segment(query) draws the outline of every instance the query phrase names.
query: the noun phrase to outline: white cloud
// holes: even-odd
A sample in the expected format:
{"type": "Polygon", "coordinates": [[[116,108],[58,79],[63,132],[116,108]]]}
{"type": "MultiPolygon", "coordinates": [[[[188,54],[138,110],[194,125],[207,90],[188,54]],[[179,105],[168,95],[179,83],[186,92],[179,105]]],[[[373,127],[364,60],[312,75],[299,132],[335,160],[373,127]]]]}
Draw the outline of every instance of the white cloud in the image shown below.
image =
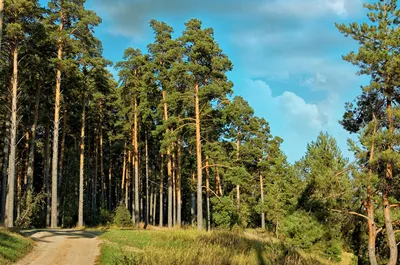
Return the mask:
{"type": "Polygon", "coordinates": [[[249,90],[256,93],[258,100],[266,102],[263,104],[250,104],[253,106],[267,106],[272,112],[269,113],[269,117],[273,113],[274,116],[279,115],[278,120],[283,123],[284,123],[285,127],[294,128],[303,132],[314,131],[319,131],[324,129],[328,123],[328,113],[324,113],[329,109],[323,109],[320,105],[316,104],[308,103],[302,98],[293,92],[289,91],[284,91],[281,95],[273,96],[270,86],[263,81],[259,80],[247,80],[246,82],[247,90],[249,90]]]}
{"type": "Polygon", "coordinates": [[[270,123],[272,134],[284,138],[283,149],[288,155],[291,163],[301,158],[305,153],[307,144],[316,139],[320,131],[328,132],[331,135],[336,138],[341,149],[345,156],[352,157],[351,153],[347,151],[347,139],[350,135],[343,130],[338,122],[341,119],[343,111],[343,101],[337,96],[333,95],[329,95],[323,100],[316,102],[309,102],[292,91],[287,90],[274,96],[274,90],[265,82],[261,80],[246,80],[242,85],[247,89],[241,90],[240,94],[254,107],[256,115],[263,117],[270,123]]]}
{"type": "Polygon", "coordinates": [[[360,0],[277,0],[275,1],[266,1],[262,6],[261,11],[269,14],[273,12],[281,14],[287,14],[293,16],[305,18],[318,17],[322,17],[330,14],[338,16],[345,16],[349,14],[357,12],[360,6],[360,0]]]}

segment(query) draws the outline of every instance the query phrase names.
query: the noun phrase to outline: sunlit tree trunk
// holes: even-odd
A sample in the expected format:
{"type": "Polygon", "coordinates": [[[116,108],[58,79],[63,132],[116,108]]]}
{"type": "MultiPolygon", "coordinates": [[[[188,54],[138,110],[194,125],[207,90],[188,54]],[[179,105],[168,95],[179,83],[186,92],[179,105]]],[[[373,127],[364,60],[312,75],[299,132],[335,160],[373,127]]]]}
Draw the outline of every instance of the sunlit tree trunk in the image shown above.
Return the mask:
{"type": "Polygon", "coordinates": [[[134,181],[134,193],[134,215],[132,215],[132,216],[137,227],[139,226],[140,220],[140,208],[139,187],[139,156],[138,151],[139,153],[138,146],[138,124],[137,101],[135,98],[134,105],[134,120],[133,141],[133,149],[134,181]]]}
{"type": "MultiPolygon", "coordinates": [[[[263,177],[261,173],[259,173],[260,188],[261,202],[262,207],[264,206],[264,190],[263,177]]],[[[262,229],[265,229],[265,214],[263,207],[262,210],[261,211],[261,225],[262,229]]]]}
{"type": "Polygon", "coordinates": [[[126,184],[125,193],[125,205],[128,210],[129,208],[129,198],[130,184],[131,176],[130,178],[131,166],[131,152],[129,149],[128,154],[128,162],[126,172],[126,177],[125,186],[126,184]]]}
{"type": "MultiPolygon", "coordinates": [[[[58,184],[58,163],[59,133],[60,111],[61,89],[61,82],[62,66],[60,62],[57,67],[56,81],[55,96],[54,119],[53,149],[52,164],[52,187],[51,212],[51,227],[55,228],[59,225],[57,224],[58,218],[58,192],[57,188],[58,184]]],[[[62,55],[63,51],[63,43],[61,35],[63,31],[64,27],[64,18],[62,10],[60,16],[59,32],[60,36],[58,40],[58,60],[61,61],[63,57],[62,55]]]]}
{"type": "Polygon", "coordinates": [[[51,164],[50,151],[50,125],[46,123],[46,139],[45,146],[44,175],[44,189],[46,193],[46,225],[48,228],[51,224],[51,207],[50,186],[50,168],[51,164]]]}
{"type": "Polygon", "coordinates": [[[110,139],[109,142],[109,160],[108,177],[109,187],[108,192],[109,190],[108,197],[108,208],[111,212],[112,206],[112,190],[113,192],[112,185],[112,161],[111,150],[112,144],[110,139]]]}
{"type": "Polygon", "coordinates": [[[27,175],[29,164],[29,152],[30,146],[29,148],[30,142],[30,134],[28,129],[25,133],[25,150],[24,150],[26,155],[24,169],[25,169],[23,173],[21,171],[21,179],[22,177],[22,173],[24,177],[23,178],[24,182],[23,180],[24,189],[25,188],[27,192],[28,190],[28,179],[27,175]]]}
{"type": "MultiPolygon", "coordinates": [[[[393,179],[393,169],[391,163],[387,163],[386,168],[386,181],[387,181],[385,190],[382,197],[384,219],[388,243],[390,252],[390,256],[387,265],[396,265],[398,257],[398,250],[395,236],[395,232],[393,228],[393,223],[390,210],[389,194],[391,187],[391,183],[393,179]]],[[[387,112],[388,118],[389,130],[392,135],[394,134],[394,126],[392,105],[391,94],[387,98],[387,112]]],[[[389,144],[388,149],[390,151],[392,150],[392,146],[393,145],[389,144]]]]}
{"type": "Polygon", "coordinates": [[[159,194],[160,192],[159,203],[159,226],[162,227],[163,225],[163,217],[164,219],[163,212],[163,204],[164,206],[163,199],[163,188],[164,190],[163,181],[163,167],[164,162],[163,155],[161,155],[160,170],[160,187],[159,194]]]}
{"type": "Polygon", "coordinates": [[[205,165],[206,177],[206,198],[207,216],[207,230],[210,230],[211,228],[211,218],[210,213],[210,195],[209,191],[210,191],[209,170],[209,159],[207,155],[206,157],[205,165]]]}
{"type": "MultiPolygon", "coordinates": [[[[59,160],[58,179],[58,201],[59,205],[63,205],[65,204],[61,201],[62,199],[63,192],[66,190],[62,188],[63,178],[63,168],[65,149],[65,142],[67,127],[67,109],[65,105],[63,113],[63,125],[61,143],[60,156],[59,160]]],[[[64,212],[62,209],[62,213],[64,212]]]]}
{"type": "MultiPolygon", "coordinates": [[[[196,199],[195,188],[193,187],[191,193],[191,224],[194,225],[196,218],[196,199]]],[[[194,171],[191,171],[191,177],[193,186],[194,186],[196,182],[195,175],[194,171]]]]}
{"type": "Polygon", "coordinates": [[[126,172],[126,157],[127,153],[126,148],[127,150],[127,145],[126,140],[124,144],[123,159],[123,164],[122,175],[121,188],[122,194],[125,190],[125,186],[126,172]]]}
{"type": "Polygon", "coordinates": [[[176,183],[177,205],[177,224],[179,228],[182,224],[182,202],[181,183],[181,140],[179,136],[178,135],[177,146],[177,164],[176,183]]]}
{"type": "Polygon", "coordinates": [[[199,231],[203,229],[203,209],[202,205],[203,201],[202,196],[202,160],[201,137],[200,113],[199,92],[199,86],[196,82],[194,93],[195,101],[195,110],[196,144],[196,150],[197,172],[197,226],[199,231]]]}
{"type": "Polygon", "coordinates": [[[145,186],[146,192],[146,205],[145,222],[146,224],[149,223],[149,215],[151,211],[150,207],[149,188],[149,160],[148,143],[148,139],[147,130],[145,133],[145,166],[146,188],[145,186]]]}
{"type": "Polygon", "coordinates": [[[86,119],[85,114],[86,114],[85,107],[85,98],[83,101],[83,107],[81,121],[81,125],[80,146],[80,164],[79,185],[79,196],[78,217],[78,227],[83,227],[83,217],[84,197],[83,198],[84,191],[84,162],[85,156],[84,158],[85,138],[85,123],[86,119]]]}
{"type": "Polygon", "coordinates": [[[177,216],[176,217],[177,208],[176,191],[176,167],[175,152],[172,152],[172,190],[173,194],[172,199],[173,197],[173,226],[176,226],[177,216]]]}
{"type": "Polygon", "coordinates": [[[8,190],[6,200],[6,211],[5,226],[11,228],[14,224],[14,195],[15,185],[16,155],[17,119],[17,110],[18,82],[18,49],[16,45],[12,49],[13,63],[13,73],[11,79],[11,96],[12,94],[11,103],[11,115],[10,122],[11,126],[10,131],[10,148],[8,170],[8,190]]]}
{"type": "MultiPolygon", "coordinates": [[[[237,208],[240,209],[240,186],[238,183],[236,186],[236,196],[237,204],[237,208]]],[[[236,144],[237,153],[236,154],[236,160],[237,164],[239,164],[240,156],[240,141],[239,136],[236,144]]]]}
{"type": "Polygon", "coordinates": [[[218,195],[222,196],[223,194],[221,183],[221,181],[218,167],[215,167],[215,172],[216,176],[215,181],[216,181],[215,186],[215,191],[216,189],[215,193],[218,195]]]}

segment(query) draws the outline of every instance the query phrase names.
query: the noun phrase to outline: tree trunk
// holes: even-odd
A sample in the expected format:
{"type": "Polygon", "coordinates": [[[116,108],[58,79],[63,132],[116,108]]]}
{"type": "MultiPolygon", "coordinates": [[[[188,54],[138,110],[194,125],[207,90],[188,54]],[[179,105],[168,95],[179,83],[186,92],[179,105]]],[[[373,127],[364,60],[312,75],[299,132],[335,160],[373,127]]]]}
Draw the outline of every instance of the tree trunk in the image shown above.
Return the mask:
{"type": "MultiPolygon", "coordinates": [[[[240,140],[239,135],[237,141],[236,146],[237,150],[236,157],[236,162],[239,167],[240,153],[240,140]]],[[[238,211],[240,208],[240,186],[238,183],[236,186],[236,193],[237,205],[238,211]]]]}
{"type": "MultiPolygon", "coordinates": [[[[194,187],[193,188],[191,194],[191,224],[194,225],[196,218],[196,195],[194,191],[195,190],[194,187]]],[[[193,170],[191,173],[193,186],[196,186],[195,185],[196,180],[195,179],[195,174],[193,170]]]]}
{"type": "Polygon", "coordinates": [[[378,265],[376,255],[376,242],[377,230],[376,225],[374,219],[375,219],[374,214],[374,207],[372,197],[372,193],[371,183],[373,175],[373,166],[372,166],[374,155],[374,150],[375,146],[374,143],[374,139],[377,127],[377,123],[376,118],[374,113],[373,115],[375,124],[374,125],[371,147],[370,151],[369,164],[369,175],[367,191],[367,199],[364,203],[364,206],[367,213],[368,221],[368,234],[369,238],[368,243],[368,252],[370,263],[372,265],[378,265]]]}
{"type": "Polygon", "coordinates": [[[372,194],[370,185],[367,190],[367,200],[364,204],[367,214],[368,218],[368,234],[369,238],[368,243],[368,252],[370,263],[372,265],[378,265],[376,255],[376,240],[377,232],[376,225],[374,221],[374,209],[371,196],[372,194]]]}
{"type": "Polygon", "coordinates": [[[162,227],[163,225],[163,190],[164,189],[163,184],[163,155],[161,155],[160,170],[160,189],[159,194],[160,192],[159,205],[159,226],[162,227]]]}
{"type": "Polygon", "coordinates": [[[139,183],[139,161],[138,140],[138,118],[137,101],[135,98],[134,105],[134,134],[133,132],[134,138],[134,150],[133,155],[134,157],[133,162],[134,160],[135,179],[135,183],[134,187],[135,193],[134,192],[135,214],[134,214],[136,226],[138,227],[140,222],[140,212],[139,183]]]}
{"type": "Polygon", "coordinates": [[[154,197],[153,208],[153,218],[152,223],[154,227],[156,224],[156,217],[157,201],[157,193],[155,189],[154,188],[153,194],[154,192],[154,196],[153,199],[154,197]]]}
{"type": "MultiPolygon", "coordinates": [[[[263,177],[261,173],[259,175],[260,182],[260,186],[261,202],[263,208],[264,206],[264,192],[263,177]]],[[[265,213],[262,207],[261,214],[261,225],[262,229],[265,229],[265,213]]]]}
{"type": "Polygon", "coordinates": [[[205,166],[207,167],[205,168],[206,174],[206,198],[207,216],[207,224],[206,224],[208,232],[210,229],[211,231],[211,225],[210,200],[210,192],[209,194],[210,189],[209,172],[209,159],[207,155],[206,157],[205,166]]]}
{"type": "Polygon", "coordinates": [[[86,119],[85,114],[85,98],[83,101],[82,120],[81,127],[80,148],[80,159],[79,190],[79,204],[78,209],[79,207],[78,214],[78,227],[82,227],[84,226],[83,221],[83,212],[84,200],[83,196],[84,192],[84,153],[85,143],[84,145],[85,137],[85,123],[86,119]]]}
{"type": "Polygon", "coordinates": [[[0,50],[1,52],[3,32],[3,28],[4,12],[4,0],[0,0],[0,50]]]}
{"type": "MultiPolygon", "coordinates": [[[[389,161],[386,166],[386,186],[382,196],[383,210],[387,239],[390,251],[390,256],[387,265],[396,265],[398,257],[398,250],[395,236],[395,232],[393,228],[392,219],[390,209],[389,199],[389,195],[391,187],[391,183],[393,179],[393,170],[392,165],[389,161]]],[[[394,132],[394,126],[392,105],[392,101],[389,95],[387,99],[387,111],[389,126],[389,130],[392,135],[394,132]]],[[[392,145],[391,142],[388,146],[388,150],[392,152],[392,145]]]]}
{"type": "MultiPolygon", "coordinates": [[[[53,150],[52,163],[52,184],[51,215],[51,228],[55,228],[59,225],[57,224],[58,218],[58,208],[57,210],[58,202],[57,186],[58,184],[57,180],[58,176],[58,154],[59,130],[59,120],[61,92],[61,75],[62,65],[59,63],[57,67],[56,86],[55,97],[54,120],[53,150]]],[[[59,37],[58,42],[58,60],[60,61],[62,60],[63,44],[62,39],[63,38],[59,37]]],[[[60,36],[64,27],[64,21],[63,12],[60,12],[60,17],[59,32],[60,36]]]]}
{"type": "Polygon", "coordinates": [[[109,141],[109,160],[108,177],[109,183],[108,204],[108,208],[110,212],[112,209],[112,155],[111,150],[112,144],[110,138],[109,141]]]}
{"type": "Polygon", "coordinates": [[[180,136],[178,136],[177,145],[177,164],[176,183],[177,205],[177,223],[178,227],[181,227],[182,223],[182,203],[181,184],[181,141],[180,136]]]}
{"type": "Polygon", "coordinates": [[[1,222],[3,225],[5,221],[6,209],[6,201],[7,187],[8,167],[9,149],[10,145],[9,141],[10,131],[9,121],[5,121],[5,134],[4,138],[3,157],[2,180],[1,197],[1,222]]]}
{"type": "Polygon", "coordinates": [[[16,44],[12,51],[13,59],[13,73],[11,79],[12,87],[11,96],[12,94],[11,105],[11,116],[10,121],[11,125],[10,134],[10,147],[8,171],[8,190],[6,200],[6,211],[5,226],[9,228],[13,227],[14,223],[14,199],[15,181],[16,159],[16,151],[17,116],[17,110],[18,80],[18,50],[16,44]]]}
{"type": "Polygon", "coordinates": [[[63,178],[63,167],[65,148],[65,142],[67,126],[67,109],[65,105],[63,115],[63,125],[62,134],[61,145],[59,162],[58,177],[58,191],[59,189],[58,196],[58,201],[59,205],[63,203],[61,201],[62,199],[62,193],[66,191],[62,188],[63,178]]]}
{"type": "MultiPolygon", "coordinates": [[[[22,173],[24,176],[24,180],[23,182],[25,190],[28,191],[28,178],[27,176],[29,164],[29,159],[30,141],[30,134],[28,129],[25,133],[25,141],[26,139],[25,146],[25,156],[26,154],[25,163],[25,169],[23,173],[21,170],[21,180],[22,178],[22,173]]],[[[22,185],[22,182],[21,183],[22,185]]]]}
{"type": "MultiPolygon", "coordinates": [[[[168,228],[172,228],[173,221],[172,214],[172,209],[173,207],[172,202],[173,200],[172,195],[173,197],[172,169],[171,152],[170,147],[167,147],[167,152],[166,150],[167,156],[167,166],[168,186],[168,228]]],[[[168,116],[167,97],[165,89],[164,91],[163,89],[162,93],[164,104],[163,102],[164,117],[164,121],[168,121],[168,116]]],[[[169,132],[169,128],[165,131],[169,132]]]]}
{"type": "Polygon", "coordinates": [[[215,191],[217,195],[222,196],[223,194],[221,183],[220,174],[219,176],[219,171],[218,167],[215,167],[216,181],[216,185],[215,190],[217,191],[215,191]]]}
{"type": "Polygon", "coordinates": [[[196,82],[194,94],[195,98],[195,114],[196,136],[196,147],[197,169],[197,227],[200,232],[203,228],[203,210],[202,203],[203,205],[202,194],[202,161],[201,138],[201,129],[200,120],[199,91],[199,87],[197,83],[196,82]]]}
{"type": "Polygon", "coordinates": [[[23,171],[22,161],[21,160],[19,164],[18,162],[17,171],[17,219],[21,218],[20,217],[21,211],[22,193],[22,189],[23,183],[22,179],[23,171]]]}
{"type": "Polygon", "coordinates": [[[122,176],[121,187],[121,191],[124,192],[125,188],[126,169],[126,157],[127,153],[126,148],[127,150],[127,145],[126,140],[124,144],[123,161],[123,165],[122,176]]]}
{"type": "Polygon", "coordinates": [[[51,223],[51,211],[50,186],[50,165],[51,161],[50,156],[50,125],[46,123],[46,135],[45,152],[45,156],[44,177],[44,189],[46,193],[46,227],[49,227],[51,223]]]}
{"type": "Polygon", "coordinates": [[[176,167],[175,152],[173,152],[172,155],[172,181],[173,203],[173,226],[176,226],[176,220],[177,222],[176,213],[177,212],[176,209],[177,205],[176,194],[176,167]]]}
{"type": "Polygon", "coordinates": [[[128,164],[126,171],[126,179],[125,186],[126,184],[125,193],[125,204],[127,209],[129,209],[129,200],[130,182],[131,177],[130,179],[131,159],[131,152],[129,149],[128,154],[128,164]]]}
{"type": "Polygon", "coordinates": [[[145,133],[145,165],[146,183],[146,210],[145,219],[145,223],[148,224],[149,220],[150,209],[149,186],[149,162],[148,143],[148,139],[147,130],[145,133]]]}
{"type": "Polygon", "coordinates": [[[105,194],[106,188],[104,172],[104,168],[103,151],[103,136],[102,125],[100,121],[99,136],[99,140],[100,158],[100,172],[101,190],[101,207],[105,207],[105,194]]]}
{"type": "Polygon", "coordinates": [[[98,177],[98,139],[99,141],[98,133],[96,133],[95,138],[95,167],[93,189],[93,193],[92,206],[93,212],[95,212],[97,208],[97,201],[98,177]]]}
{"type": "Polygon", "coordinates": [[[33,186],[34,164],[35,154],[36,134],[36,130],[39,117],[39,113],[40,99],[41,91],[40,87],[41,87],[37,82],[36,93],[36,97],[34,113],[34,121],[31,128],[30,148],[29,151],[28,159],[27,180],[27,188],[28,192],[32,192],[33,186]]]}

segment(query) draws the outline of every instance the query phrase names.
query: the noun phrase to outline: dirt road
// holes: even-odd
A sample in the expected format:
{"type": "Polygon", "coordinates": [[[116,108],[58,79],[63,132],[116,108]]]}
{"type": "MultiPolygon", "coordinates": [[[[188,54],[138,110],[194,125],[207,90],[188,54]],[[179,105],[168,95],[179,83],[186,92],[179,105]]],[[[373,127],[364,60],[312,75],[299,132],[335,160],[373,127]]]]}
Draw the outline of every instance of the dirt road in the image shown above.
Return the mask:
{"type": "Polygon", "coordinates": [[[24,233],[28,234],[36,242],[36,246],[31,253],[27,255],[24,259],[14,264],[17,265],[93,265],[95,262],[97,257],[100,253],[100,249],[99,246],[101,242],[97,237],[102,233],[94,231],[68,230],[43,230],[41,231],[28,231],[24,233]]]}

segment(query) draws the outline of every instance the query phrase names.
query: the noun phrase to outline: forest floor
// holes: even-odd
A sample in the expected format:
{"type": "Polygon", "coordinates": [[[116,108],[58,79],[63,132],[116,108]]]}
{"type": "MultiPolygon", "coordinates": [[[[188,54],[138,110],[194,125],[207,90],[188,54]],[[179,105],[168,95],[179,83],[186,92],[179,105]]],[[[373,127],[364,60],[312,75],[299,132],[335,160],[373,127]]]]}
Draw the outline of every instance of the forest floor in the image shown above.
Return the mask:
{"type": "Polygon", "coordinates": [[[21,260],[14,264],[17,265],[52,265],[56,264],[61,265],[70,265],[74,264],[85,265],[91,265],[95,264],[97,258],[100,253],[100,248],[101,240],[97,238],[104,232],[98,231],[89,231],[69,229],[55,230],[45,229],[47,230],[27,230],[20,232],[30,237],[36,244],[33,250],[21,260]]]}

